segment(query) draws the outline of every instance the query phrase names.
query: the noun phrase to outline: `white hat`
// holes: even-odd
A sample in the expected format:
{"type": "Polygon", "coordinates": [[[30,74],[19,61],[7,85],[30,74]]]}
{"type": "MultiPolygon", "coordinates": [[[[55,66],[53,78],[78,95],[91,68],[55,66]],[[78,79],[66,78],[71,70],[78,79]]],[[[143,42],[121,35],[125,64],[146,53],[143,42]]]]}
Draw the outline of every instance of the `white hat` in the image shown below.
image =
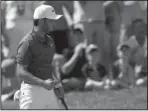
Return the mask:
{"type": "Polygon", "coordinates": [[[33,17],[33,19],[40,19],[44,18],[56,20],[62,17],[64,15],[57,15],[55,12],[54,8],[52,6],[43,4],[39,6],[35,9],[33,17]]]}

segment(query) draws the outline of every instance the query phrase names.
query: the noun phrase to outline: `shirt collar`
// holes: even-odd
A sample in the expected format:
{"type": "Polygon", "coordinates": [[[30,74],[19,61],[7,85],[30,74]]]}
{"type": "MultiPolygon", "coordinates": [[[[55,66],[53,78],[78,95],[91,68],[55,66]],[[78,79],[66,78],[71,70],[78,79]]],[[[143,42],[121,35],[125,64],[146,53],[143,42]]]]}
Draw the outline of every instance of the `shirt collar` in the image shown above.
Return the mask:
{"type": "Polygon", "coordinates": [[[48,35],[44,35],[44,37],[40,37],[36,34],[34,30],[32,30],[31,34],[35,40],[36,40],[42,43],[47,43],[48,44],[50,40],[50,38],[51,36],[47,34],[48,35]]]}

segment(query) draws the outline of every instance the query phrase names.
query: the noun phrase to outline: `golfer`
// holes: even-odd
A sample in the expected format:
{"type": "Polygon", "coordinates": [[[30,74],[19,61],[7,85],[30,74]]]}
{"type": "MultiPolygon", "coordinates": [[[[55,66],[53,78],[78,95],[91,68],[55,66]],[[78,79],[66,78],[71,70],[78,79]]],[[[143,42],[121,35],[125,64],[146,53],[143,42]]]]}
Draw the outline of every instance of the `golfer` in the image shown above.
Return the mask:
{"type": "Polygon", "coordinates": [[[60,89],[62,89],[62,86],[60,82],[56,79],[55,78],[53,72],[52,62],[55,51],[55,45],[53,40],[50,35],[50,32],[54,30],[55,28],[55,20],[61,19],[62,15],[57,15],[53,7],[49,5],[41,5],[35,9],[33,17],[34,21],[34,25],[32,31],[23,38],[20,43],[17,52],[16,60],[17,62],[17,74],[21,81],[20,95],[19,100],[20,109],[65,109],[66,107],[64,106],[65,104],[63,97],[63,95],[60,95],[60,89]]]}

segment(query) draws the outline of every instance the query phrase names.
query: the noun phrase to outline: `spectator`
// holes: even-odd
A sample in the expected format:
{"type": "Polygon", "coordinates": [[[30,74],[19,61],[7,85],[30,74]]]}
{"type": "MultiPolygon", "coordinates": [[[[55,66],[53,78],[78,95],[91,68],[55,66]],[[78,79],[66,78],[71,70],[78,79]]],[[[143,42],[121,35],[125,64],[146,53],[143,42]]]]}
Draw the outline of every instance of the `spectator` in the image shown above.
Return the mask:
{"type": "Polygon", "coordinates": [[[127,25],[131,24],[132,21],[136,19],[140,19],[145,20],[143,21],[147,23],[147,7],[146,3],[147,5],[146,1],[124,1],[124,10],[122,15],[122,19],[123,23],[127,26],[127,25]]]}
{"type": "Polygon", "coordinates": [[[129,63],[130,55],[130,48],[129,46],[125,44],[121,44],[120,46],[119,44],[118,51],[117,49],[119,58],[117,61],[116,60],[113,66],[113,77],[115,81],[112,81],[111,84],[113,86],[119,85],[123,87],[128,88],[133,85],[134,85],[134,71],[132,67],[131,67],[129,63]]]}
{"type": "Polygon", "coordinates": [[[2,57],[1,62],[2,60],[1,65],[1,69],[3,70],[1,70],[3,78],[2,79],[2,84],[3,88],[2,89],[2,93],[6,93],[10,92],[14,90],[17,90],[19,87],[19,82],[17,78],[16,77],[15,67],[16,68],[15,64],[16,66],[15,62],[15,58],[13,57],[8,57],[9,53],[9,50],[5,44],[6,42],[5,43],[5,39],[2,35],[2,42],[1,40],[2,44],[2,52],[1,50],[2,57]],[[8,84],[7,85],[7,86],[4,85],[8,84]]]}
{"type": "Polygon", "coordinates": [[[137,19],[133,21],[131,26],[132,32],[132,33],[128,40],[124,42],[124,43],[128,44],[131,48],[131,58],[130,60],[133,68],[135,68],[136,65],[141,65],[144,59],[145,47],[147,36],[147,29],[146,25],[142,19],[137,19]]]}
{"type": "Polygon", "coordinates": [[[81,24],[77,24],[73,26],[73,30],[71,30],[72,32],[73,37],[73,41],[70,43],[69,48],[65,48],[62,54],[57,54],[57,52],[54,56],[53,64],[56,68],[57,67],[56,69],[58,69],[58,67],[61,67],[64,63],[65,59],[64,61],[64,58],[67,59],[65,58],[69,59],[70,57],[71,56],[72,56],[73,51],[71,50],[74,50],[74,46],[75,47],[80,43],[84,41],[83,30],[84,32],[83,25],[81,24]]]}
{"type": "Polygon", "coordinates": [[[85,63],[86,63],[85,50],[85,46],[86,44],[84,43],[83,34],[83,29],[82,27],[74,26],[74,28],[75,28],[73,32],[75,34],[73,34],[75,38],[75,39],[72,46],[67,49],[66,48],[63,52],[65,62],[60,69],[61,77],[62,83],[63,81],[63,85],[65,89],[65,90],[70,89],[76,89],[80,90],[84,88],[85,78],[82,72],[82,68],[85,63]]]}
{"type": "MultiPolygon", "coordinates": [[[[5,79],[6,78],[8,80],[9,88],[10,86],[9,92],[19,89],[20,86],[18,85],[20,85],[19,82],[18,78],[16,76],[16,67],[15,58],[8,58],[4,60],[3,60],[1,65],[2,73],[2,77],[3,75],[5,79]]],[[[2,89],[4,90],[7,88],[5,87],[2,89]]],[[[2,80],[2,84],[4,81],[5,80],[2,80]]]]}
{"type": "Polygon", "coordinates": [[[144,46],[145,51],[144,52],[144,57],[143,61],[141,65],[136,65],[135,70],[136,76],[137,82],[136,80],[136,85],[144,85],[146,83],[147,85],[147,39],[144,46]]]}
{"type": "Polygon", "coordinates": [[[133,20],[131,25],[127,30],[127,41],[126,39],[123,43],[128,45],[130,48],[131,54],[129,60],[130,65],[135,71],[135,75],[137,79],[140,79],[136,82],[137,84],[144,83],[145,80],[142,78],[141,77],[145,75],[146,75],[147,70],[145,69],[148,69],[143,67],[146,67],[146,63],[144,63],[146,60],[144,56],[146,52],[146,42],[147,36],[146,37],[147,32],[147,28],[146,25],[143,20],[144,19],[137,19],[133,20]],[[144,81],[142,82],[137,82],[139,81],[144,81]]]}
{"type": "Polygon", "coordinates": [[[108,41],[106,38],[106,44],[108,45],[105,50],[108,52],[104,57],[105,60],[107,60],[107,62],[109,66],[108,70],[109,74],[110,77],[108,78],[112,79],[112,68],[111,68],[113,64],[117,59],[118,58],[116,54],[116,49],[120,42],[120,37],[121,31],[120,33],[122,26],[121,28],[122,20],[123,4],[123,2],[121,1],[107,1],[103,3],[104,10],[105,14],[105,20],[106,32],[110,33],[109,34],[108,41]],[[108,53],[108,59],[106,59],[106,56],[108,53]]]}
{"type": "Polygon", "coordinates": [[[3,95],[5,93],[10,93],[16,90],[20,87],[19,84],[20,86],[19,80],[16,76],[16,69],[15,71],[16,67],[15,58],[13,57],[9,58],[4,58],[1,64],[1,68],[2,80],[2,91],[3,95]]]}
{"type": "Polygon", "coordinates": [[[31,30],[31,27],[33,23],[33,21],[32,17],[34,9],[38,6],[40,1],[30,1],[32,2],[28,1],[5,1],[6,8],[5,9],[5,32],[7,35],[8,40],[9,38],[9,46],[10,50],[9,57],[14,56],[16,55],[18,44],[19,46],[19,42],[22,38],[27,33],[31,30]]]}
{"type": "Polygon", "coordinates": [[[105,68],[104,66],[100,64],[100,59],[101,53],[99,49],[96,45],[92,44],[91,44],[87,47],[86,52],[87,62],[83,67],[83,74],[85,75],[86,79],[85,87],[86,89],[101,88],[104,84],[103,79],[107,73],[105,68]]]}
{"type": "Polygon", "coordinates": [[[73,27],[73,41],[71,42],[71,46],[74,47],[80,43],[83,42],[87,42],[84,40],[86,40],[84,36],[84,26],[82,24],[78,23],[79,24],[75,24],[73,27]]]}
{"type": "Polygon", "coordinates": [[[109,35],[106,30],[105,25],[105,15],[104,11],[103,2],[101,1],[81,1],[81,3],[80,1],[82,8],[84,12],[84,15],[83,13],[80,21],[84,26],[84,34],[87,39],[88,44],[93,44],[97,45],[100,49],[102,53],[102,58],[100,62],[108,69],[109,54],[108,53],[109,45],[108,47],[109,41],[109,35]]]}
{"type": "MultiPolygon", "coordinates": [[[[19,88],[19,83],[17,77],[16,79],[16,75],[15,68],[16,68],[15,59],[14,57],[9,57],[9,50],[6,46],[5,44],[5,40],[2,35],[2,50],[1,52],[2,56],[1,63],[2,75],[3,77],[2,84],[7,84],[6,83],[6,82],[4,83],[4,81],[8,80],[7,85],[8,83],[8,87],[10,87],[9,91],[15,90],[19,88]]],[[[7,87],[3,87],[4,90],[8,88],[7,87]]]]}
{"type": "Polygon", "coordinates": [[[138,67],[136,67],[136,85],[141,86],[141,85],[147,85],[147,61],[145,59],[144,64],[138,67]],[[139,70],[138,69],[139,69],[139,70]],[[138,71],[137,70],[138,70],[138,71]]]}
{"type": "Polygon", "coordinates": [[[67,88],[78,89],[82,89],[84,86],[84,79],[85,79],[81,70],[83,65],[86,63],[85,52],[84,50],[85,48],[83,43],[80,43],[80,44],[76,46],[74,50],[72,49],[67,50],[67,53],[65,50],[65,54],[64,54],[66,62],[61,68],[61,78],[63,82],[63,86],[66,86],[63,88],[69,87],[67,88]]]}

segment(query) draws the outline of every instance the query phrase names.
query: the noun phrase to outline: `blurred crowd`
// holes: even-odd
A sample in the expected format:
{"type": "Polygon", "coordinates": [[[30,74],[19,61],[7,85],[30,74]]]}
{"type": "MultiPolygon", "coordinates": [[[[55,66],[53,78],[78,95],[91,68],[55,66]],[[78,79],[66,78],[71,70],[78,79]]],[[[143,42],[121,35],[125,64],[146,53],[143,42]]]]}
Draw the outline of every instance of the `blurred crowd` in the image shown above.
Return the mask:
{"type": "Polygon", "coordinates": [[[33,24],[33,13],[35,8],[41,4],[48,4],[54,7],[56,12],[65,15],[60,20],[56,22],[56,29],[51,33],[56,46],[56,53],[53,62],[54,72],[62,83],[64,87],[65,91],[78,90],[107,89],[127,88],[131,88],[135,86],[143,85],[147,85],[147,1],[2,1],[1,7],[2,13],[1,28],[2,26],[1,40],[1,44],[2,48],[1,53],[1,65],[2,73],[1,78],[2,82],[2,94],[8,93],[15,90],[19,89],[20,85],[19,78],[17,78],[15,57],[17,50],[18,45],[20,41],[26,34],[32,30],[33,24]]]}

